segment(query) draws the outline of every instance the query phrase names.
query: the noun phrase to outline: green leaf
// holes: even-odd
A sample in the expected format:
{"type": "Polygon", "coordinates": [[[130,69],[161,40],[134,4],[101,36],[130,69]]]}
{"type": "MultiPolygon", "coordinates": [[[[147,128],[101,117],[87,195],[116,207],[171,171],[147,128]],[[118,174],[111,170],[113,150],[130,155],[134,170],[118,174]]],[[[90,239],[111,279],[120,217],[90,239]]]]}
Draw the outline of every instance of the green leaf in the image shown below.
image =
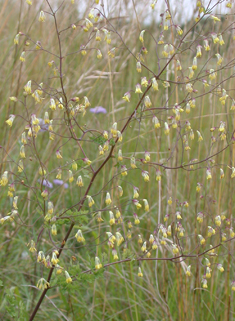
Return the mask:
{"type": "Polygon", "coordinates": [[[84,163],[83,160],[79,160],[77,163],[78,168],[83,168],[84,167],[84,163]]]}
{"type": "Polygon", "coordinates": [[[109,140],[111,141],[109,142],[110,146],[114,146],[115,144],[115,140],[113,138],[109,140]]]}
{"type": "Polygon", "coordinates": [[[19,309],[20,313],[19,311],[19,316],[18,320],[20,321],[24,321],[28,319],[28,314],[26,310],[26,308],[22,300],[21,302],[20,300],[19,305],[19,309]]]}
{"type": "Polygon", "coordinates": [[[6,310],[11,317],[14,318],[16,317],[16,312],[14,308],[7,306],[6,305],[6,310]]]}
{"type": "Polygon", "coordinates": [[[113,166],[116,167],[121,168],[121,164],[122,163],[118,162],[113,166]]]}
{"type": "Polygon", "coordinates": [[[93,138],[95,137],[90,136],[90,139],[94,142],[99,145],[102,145],[108,140],[106,139],[101,135],[100,136],[93,138]]]}
{"type": "Polygon", "coordinates": [[[11,305],[15,306],[16,302],[16,300],[14,294],[12,292],[13,289],[9,289],[11,290],[6,290],[6,297],[5,297],[8,303],[11,305]]]}
{"type": "Polygon", "coordinates": [[[74,265],[70,267],[69,270],[69,274],[73,276],[81,273],[81,270],[79,265],[74,265]]]}
{"type": "Polygon", "coordinates": [[[79,222],[81,224],[87,224],[88,222],[88,216],[86,214],[89,212],[87,211],[76,211],[71,215],[72,219],[76,222],[79,222]]]}
{"type": "Polygon", "coordinates": [[[72,222],[68,219],[59,219],[59,221],[58,219],[56,223],[59,225],[57,226],[67,225],[65,224],[70,225],[71,223],[72,222]]]}
{"type": "Polygon", "coordinates": [[[82,211],[77,211],[75,210],[74,212],[71,210],[66,211],[66,209],[64,209],[60,212],[62,213],[66,212],[65,213],[66,216],[70,218],[61,218],[57,220],[57,224],[61,226],[62,225],[68,224],[70,225],[72,221],[80,225],[85,225],[88,223],[88,219],[89,219],[87,215],[90,212],[86,210],[82,211]]]}

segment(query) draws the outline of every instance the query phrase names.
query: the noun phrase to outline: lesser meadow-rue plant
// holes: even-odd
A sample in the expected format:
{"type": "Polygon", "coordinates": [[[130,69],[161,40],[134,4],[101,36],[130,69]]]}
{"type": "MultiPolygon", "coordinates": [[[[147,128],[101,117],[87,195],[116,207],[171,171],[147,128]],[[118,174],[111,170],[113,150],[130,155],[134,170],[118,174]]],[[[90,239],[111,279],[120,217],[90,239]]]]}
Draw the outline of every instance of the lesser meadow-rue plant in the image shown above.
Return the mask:
{"type": "MultiPolygon", "coordinates": [[[[120,16],[114,10],[108,10],[106,1],[98,1],[82,12],[78,1],[41,1],[39,8],[34,1],[26,0],[21,10],[31,19],[31,11],[38,14],[31,27],[24,22],[12,38],[14,61],[12,79],[6,77],[9,99],[4,108],[4,137],[1,149],[1,208],[2,250],[7,254],[18,245],[17,264],[13,267],[14,275],[21,274],[18,266],[28,265],[18,282],[27,287],[27,296],[21,288],[6,294],[10,305],[9,296],[21,298],[24,306],[25,320],[34,320],[36,316],[43,318],[48,298],[65,319],[79,311],[79,317],[84,319],[83,306],[90,304],[88,320],[108,320],[115,311],[108,299],[108,282],[116,282],[113,293],[118,300],[123,294],[119,286],[126,291],[127,320],[153,319],[155,305],[160,309],[157,319],[170,318],[182,319],[204,319],[197,308],[203,290],[212,300],[207,307],[214,314],[213,300],[219,296],[229,310],[221,314],[227,320],[232,314],[232,293],[235,289],[234,262],[234,225],[235,130],[234,61],[231,51],[234,46],[235,32],[232,1],[191,1],[193,20],[188,22],[177,7],[173,11],[173,1],[166,1],[163,8],[155,1],[147,1],[149,10],[140,13],[141,0],[133,4],[136,16],[132,17],[128,5],[118,1],[120,16]],[[92,284],[92,299],[84,296],[83,284],[92,284]],[[104,303],[98,318],[94,317],[101,296],[104,303]],[[181,297],[195,307],[185,312],[181,297]],[[177,296],[178,312],[170,304],[177,296]],[[173,295],[168,301],[168,281],[173,295]],[[100,281],[105,285],[105,292],[101,290],[100,281]]],[[[4,262],[1,277],[6,285],[8,264],[4,262]]],[[[6,311],[14,319],[19,317],[7,307],[6,311]]],[[[118,313],[124,318],[125,312],[120,306],[118,313]]]]}

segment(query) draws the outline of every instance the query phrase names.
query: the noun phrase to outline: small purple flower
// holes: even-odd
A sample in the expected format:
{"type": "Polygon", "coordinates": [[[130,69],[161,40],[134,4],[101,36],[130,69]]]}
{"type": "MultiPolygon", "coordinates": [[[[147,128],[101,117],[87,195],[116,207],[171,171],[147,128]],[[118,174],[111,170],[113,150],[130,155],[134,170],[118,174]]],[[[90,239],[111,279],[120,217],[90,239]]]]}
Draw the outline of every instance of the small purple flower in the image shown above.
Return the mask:
{"type": "Polygon", "coordinates": [[[40,179],[37,181],[41,184],[42,183],[44,187],[45,186],[49,188],[53,188],[53,184],[47,180],[45,179],[44,178],[42,182],[40,179]]]}
{"type": "Polygon", "coordinates": [[[43,119],[39,118],[39,123],[41,130],[40,128],[39,132],[49,131],[48,130],[49,125],[47,123],[46,125],[43,119]]]}
{"type": "Polygon", "coordinates": [[[106,108],[105,108],[101,106],[97,106],[95,107],[90,109],[90,112],[96,114],[102,113],[105,114],[107,113],[106,108]]]}
{"type": "Polygon", "coordinates": [[[63,180],[55,179],[54,178],[53,182],[55,185],[59,185],[62,186],[63,185],[66,190],[68,188],[68,184],[66,182],[65,184],[63,180]]]}

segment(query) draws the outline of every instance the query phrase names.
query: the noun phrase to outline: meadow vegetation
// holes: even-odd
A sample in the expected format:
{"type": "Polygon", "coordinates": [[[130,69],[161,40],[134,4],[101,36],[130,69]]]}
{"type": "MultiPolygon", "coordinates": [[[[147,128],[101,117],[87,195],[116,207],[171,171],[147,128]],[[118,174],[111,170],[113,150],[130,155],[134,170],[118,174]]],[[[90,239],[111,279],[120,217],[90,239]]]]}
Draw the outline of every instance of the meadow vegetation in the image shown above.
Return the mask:
{"type": "Polygon", "coordinates": [[[162,7],[156,0],[130,1],[27,0],[1,0],[0,19],[1,50],[0,61],[1,126],[0,171],[1,206],[0,215],[0,320],[146,320],[233,320],[235,283],[234,266],[234,233],[235,113],[234,4],[230,1],[192,1],[192,17],[183,17],[184,10],[173,1],[166,0],[162,7]]]}

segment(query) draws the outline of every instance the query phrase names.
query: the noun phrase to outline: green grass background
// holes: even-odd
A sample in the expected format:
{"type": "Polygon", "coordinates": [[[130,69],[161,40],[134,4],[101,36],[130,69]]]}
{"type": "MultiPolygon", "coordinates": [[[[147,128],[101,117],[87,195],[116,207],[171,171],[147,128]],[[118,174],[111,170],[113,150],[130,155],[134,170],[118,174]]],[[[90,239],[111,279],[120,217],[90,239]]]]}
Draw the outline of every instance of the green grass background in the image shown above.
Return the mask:
{"type": "MultiPolygon", "coordinates": [[[[144,275],[142,279],[137,276],[139,264],[134,259],[142,254],[137,240],[140,233],[147,242],[149,235],[158,230],[159,224],[176,224],[175,211],[181,211],[185,235],[180,241],[184,253],[194,255],[220,243],[222,231],[230,235],[225,220],[212,238],[206,238],[206,246],[200,246],[197,235],[206,236],[208,224],[216,228],[214,217],[223,213],[233,226],[234,190],[230,167],[234,166],[234,146],[230,143],[234,128],[234,112],[230,110],[234,93],[234,63],[233,16],[222,14],[220,23],[215,23],[207,16],[194,27],[195,21],[191,20],[182,25],[184,33],[189,32],[177,55],[184,69],[175,76],[173,62],[160,77],[158,93],[150,89],[149,95],[155,109],[144,111],[142,107],[123,134],[123,141],[115,149],[114,155],[98,175],[89,193],[95,200],[94,212],[90,211],[79,219],[59,262],[72,276],[77,275],[77,280],[67,287],[63,276],[54,279],[35,320],[224,320],[234,320],[234,298],[230,285],[234,278],[234,242],[223,243],[216,251],[217,256],[209,258],[213,276],[208,281],[208,289],[202,289],[201,280],[205,270],[204,257],[187,258],[181,262],[161,261],[144,261],[140,264],[144,275]],[[150,212],[139,209],[140,225],[132,227],[132,238],[128,242],[128,249],[124,254],[123,245],[118,249],[119,259],[132,258],[131,262],[112,265],[99,272],[81,273],[94,267],[94,257],[98,254],[103,264],[113,261],[112,254],[107,245],[106,231],[127,233],[127,221],[133,221],[134,206],[131,202],[134,186],[139,187],[140,199],[147,198],[150,205],[150,212]],[[185,90],[185,81],[198,44],[203,45],[203,38],[210,38],[211,52],[203,52],[202,58],[198,59],[198,69],[195,73],[194,88],[199,91],[193,95],[196,99],[196,108],[191,110],[190,114],[181,113],[181,130],[170,129],[169,137],[164,134],[164,123],[173,115],[172,108],[178,102],[184,108],[188,95],[185,90]],[[137,159],[144,158],[144,151],[151,152],[151,161],[169,167],[177,167],[194,159],[203,160],[217,153],[214,157],[198,164],[190,171],[183,169],[166,169],[138,162],[138,169],[130,170],[126,178],[120,177],[120,168],[116,156],[120,147],[124,157],[123,163],[129,168],[129,159],[134,153],[137,159]],[[217,73],[216,84],[226,89],[229,96],[224,107],[219,100],[219,94],[214,91],[206,94],[212,87],[204,89],[201,79],[209,80],[207,75],[210,68],[217,69],[215,52],[220,52],[224,59],[222,67],[217,73]],[[104,202],[106,191],[110,192],[115,205],[121,210],[124,222],[110,229],[108,210],[102,211],[103,223],[97,224],[93,213],[106,207],[104,202]],[[186,120],[190,121],[195,134],[194,142],[189,140],[190,152],[184,152],[182,142],[186,120]],[[221,142],[215,129],[216,143],[212,144],[210,128],[219,126],[221,120],[226,122],[227,140],[221,142]],[[212,43],[210,32],[222,33],[226,44],[221,47],[212,43]],[[74,237],[78,228],[82,228],[86,241],[86,246],[79,246],[74,237]],[[161,129],[155,130],[152,123],[153,112],[161,121],[161,129]],[[150,182],[145,183],[140,170],[149,170],[150,182]],[[155,169],[161,169],[162,179],[159,184],[155,179],[155,169]],[[200,225],[195,218],[201,210],[204,214],[204,222],[200,225]],[[185,277],[185,270],[188,265],[192,265],[192,278],[185,277]],[[162,81],[168,79],[172,82],[168,91],[163,88],[162,81]],[[206,181],[206,168],[212,169],[212,181],[206,181]],[[119,200],[117,193],[117,185],[123,186],[124,194],[119,200]],[[204,139],[198,144],[196,130],[200,130],[204,139]],[[222,274],[217,270],[216,263],[222,263],[225,270],[222,274]],[[195,193],[198,181],[203,185],[201,194],[195,193]],[[224,168],[225,178],[221,181],[219,168],[224,168]],[[166,204],[169,196],[174,200],[171,208],[166,204]],[[179,205],[185,201],[189,203],[188,209],[179,205]],[[168,222],[163,222],[166,213],[170,215],[168,222]],[[227,144],[231,145],[225,151],[220,152],[227,144]]],[[[25,173],[17,174],[17,163],[19,159],[20,137],[28,120],[26,110],[22,104],[10,102],[9,97],[15,96],[23,100],[23,87],[31,78],[34,90],[41,81],[50,95],[55,89],[61,92],[59,80],[46,63],[54,59],[48,52],[36,51],[32,40],[29,46],[25,46],[26,37],[20,36],[20,45],[14,46],[13,39],[20,30],[35,42],[40,41],[46,50],[58,54],[58,44],[52,16],[47,16],[46,22],[41,24],[37,21],[40,10],[49,10],[45,2],[39,2],[31,7],[20,1],[1,1],[0,20],[1,50],[0,60],[1,70],[0,80],[1,112],[1,171],[8,170],[10,174],[10,182],[15,181],[16,193],[19,197],[18,209],[21,220],[1,225],[0,242],[1,279],[0,306],[0,319],[5,320],[27,320],[41,294],[35,287],[39,277],[47,278],[48,271],[36,262],[36,256],[28,251],[28,244],[32,238],[37,243],[36,248],[48,254],[59,244],[69,228],[68,220],[57,225],[58,236],[50,236],[50,226],[45,224],[38,205],[40,201],[39,166],[36,151],[47,170],[47,180],[55,179],[57,167],[63,166],[63,180],[68,180],[67,172],[74,158],[80,165],[83,157],[76,142],[59,136],[53,141],[49,141],[48,132],[38,133],[35,148],[26,145],[25,173]],[[10,130],[5,122],[11,113],[17,116],[10,130]],[[26,49],[26,61],[22,64],[18,57],[26,49]],[[59,147],[62,152],[63,160],[56,159],[55,153],[59,147]]],[[[105,20],[96,26],[113,30],[111,46],[103,42],[96,44],[93,32],[84,33],[80,27],[89,11],[90,2],[84,12],[79,12],[79,6],[73,6],[66,0],[57,13],[60,31],[75,23],[79,25],[75,31],[69,29],[61,34],[63,56],[79,50],[80,46],[88,43],[88,52],[85,57],[79,53],[63,58],[63,79],[67,97],[88,96],[92,107],[102,105],[109,113],[94,115],[88,111],[84,117],[79,113],[77,120],[83,128],[101,131],[110,129],[115,120],[120,130],[140,99],[133,91],[142,76],[150,78],[166,65],[167,60],[162,58],[163,45],[157,45],[162,29],[157,21],[146,27],[144,23],[145,14],[136,3],[136,13],[121,1],[115,7],[109,6],[109,23],[105,20]],[[142,74],[137,74],[135,56],[141,49],[138,32],[146,28],[144,39],[148,54],[144,56],[146,65],[152,73],[142,67],[142,74]],[[125,103],[122,99],[124,92],[131,91],[131,103],[125,103]],[[110,59],[106,52],[116,46],[116,58],[110,59]],[[103,54],[103,60],[97,60],[94,48],[100,48],[103,54]]],[[[50,199],[54,204],[56,213],[77,203],[84,193],[84,188],[80,190],[73,181],[66,190],[58,186],[51,191],[50,199]]],[[[27,99],[27,111],[43,118],[45,110],[49,112],[55,132],[65,136],[69,134],[63,114],[58,111],[52,113],[49,107],[49,95],[45,94],[43,103],[35,105],[32,98],[27,99]]],[[[81,144],[96,169],[101,165],[106,156],[98,156],[99,133],[87,133],[81,144]]],[[[12,201],[7,195],[7,187],[1,187],[1,213],[3,217],[11,211],[12,201]]],[[[159,247],[157,251],[152,251],[151,257],[166,258],[173,257],[169,245],[159,247]]],[[[181,41],[174,28],[164,32],[165,42],[177,44],[181,41]]],[[[89,169],[78,168],[74,178],[81,174],[87,187],[91,176],[89,169]]],[[[76,136],[81,137],[81,131],[75,126],[76,136]]],[[[54,7],[61,3],[54,1],[54,7]]],[[[84,210],[89,210],[85,202],[84,210]]],[[[151,15],[157,14],[156,8],[151,15]]]]}

